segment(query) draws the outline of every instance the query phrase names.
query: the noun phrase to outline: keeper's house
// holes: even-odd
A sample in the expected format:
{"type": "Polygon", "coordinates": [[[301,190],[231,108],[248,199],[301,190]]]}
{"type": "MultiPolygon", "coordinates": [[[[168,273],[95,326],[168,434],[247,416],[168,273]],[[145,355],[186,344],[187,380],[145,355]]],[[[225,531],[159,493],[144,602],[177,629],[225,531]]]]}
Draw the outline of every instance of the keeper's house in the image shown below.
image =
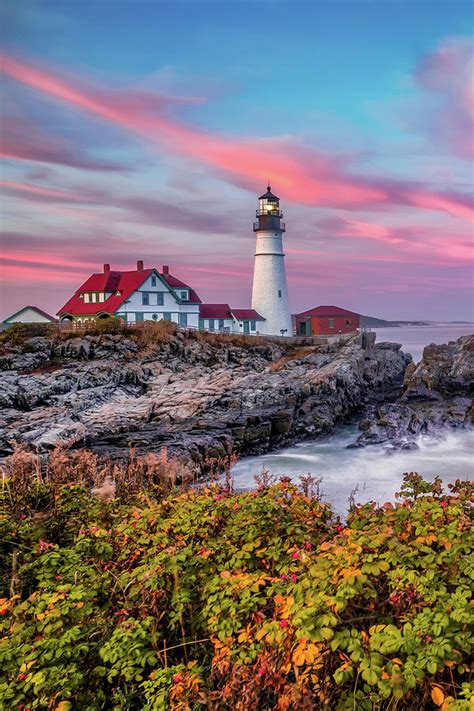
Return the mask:
{"type": "Polygon", "coordinates": [[[201,301],[194,290],[186,284],[170,274],[168,266],[163,266],[161,272],[154,268],[144,269],[143,261],[139,260],[135,271],[112,271],[109,264],[104,264],[103,273],[92,274],[68,301],[58,312],[60,322],[75,321],[81,323],[110,316],[120,317],[127,323],[132,324],[149,320],[154,321],[165,320],[172,321],[183,327],[199,328],[199,308],[201,301]]]}
{"type": "Polygon", "coordinates": [[[194,290],[188,285],[169,273],[169,266],[163,266],[161,272],[154,268],[144,269],[143,261],[139,260],[135,271],[112,271],[109,264],[104,264],[103,272],[91,275],[62,308],[57,312],[61,323],[74,322],[83,324],[93,320],[114,316],[122,318],[127,324],[135,324],[140,322],[165,320],[174,322],[184,328],[193,328],[202,330],[255,335],[259,333],[259,325],[266,320],[253,309],[233,309],[227,304],[203,304],[194,290]]]}
{"type": "Polygon", "coordinates": [[[308,310],[300,314],[295,315],[296,335],[301,336],[333,335],[350,333],[356,331],[360,325],[360,317],[357,313],[335,306],[319,306],[308,310]]]}

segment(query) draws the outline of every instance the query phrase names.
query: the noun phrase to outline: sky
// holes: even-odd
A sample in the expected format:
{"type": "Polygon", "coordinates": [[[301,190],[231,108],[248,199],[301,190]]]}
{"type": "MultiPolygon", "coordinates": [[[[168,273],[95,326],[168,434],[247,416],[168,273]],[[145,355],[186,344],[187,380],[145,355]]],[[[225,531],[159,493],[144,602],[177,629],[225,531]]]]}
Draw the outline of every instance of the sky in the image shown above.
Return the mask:
{"type": "Polygon", "coordinates": [[[250,306],[255,237],[252,228],[258,197],[270,182],[284,212],[286,264],[292,312],[331,303],[383,319],[473,320],[473,231],[474,83],[473,6],[470,0],[87,0],[3,0],[0,11],[1,71],[1,223],[2,231],[0,320],[29,303],[54,314],[89,275],[109,262],[113,269],[132,269],[139,258],[147,267],[169,265],[172,273],[191,285],[205,302],[226,302],[237,308],[250,306]]]}

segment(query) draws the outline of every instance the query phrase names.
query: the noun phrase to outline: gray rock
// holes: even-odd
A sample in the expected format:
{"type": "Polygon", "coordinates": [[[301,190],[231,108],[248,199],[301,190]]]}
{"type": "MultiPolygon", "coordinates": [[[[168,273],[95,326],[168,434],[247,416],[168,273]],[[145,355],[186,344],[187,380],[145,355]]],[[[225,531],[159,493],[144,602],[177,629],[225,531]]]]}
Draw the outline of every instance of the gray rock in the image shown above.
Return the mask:
{"type": "Polygon", "coordinates": [[[405,448],[413,444],[413,440],[421,434],[428,433],[433,434],[447,427],[467,427],[472,424],[473,416],[474,364],[474,335],[462,337],[448,344],[427,346],[424,350],[422,359],[418,365],[410,363],[406,370],[403,383],[403,390],[397,401],[369,409],[360,423],[361,434],[354,446],[392,442],[394,447],[405,448]]]}
{"type": "MultiPolygon", "coordinates": [[[[213,345],[192,335],[179,333],[168,341],[140,350],[135,342],[119,335],[73,338],[67,341],[40,339],[32,346],[45,356],[41,372],[25,373],[15,367],[25,354],[18,347],[5,355],[9,363],[0,380],[1,431],[0,436],[0,455],[11,454],[13,441],[23,442],[41,451],[63,442],[76,447],[86,446],[99,453],[116,458],[127,458],[130,447],[135,447],[138,454],[157,452],[166,446],[170,453],[203,469],[208,459],[227,457],[233,452],[243,455],[262,452],[331,431],[337,423],[347,420],[369,403],[384,402],[400,393],[406,368],[410,360],[396,344],[376,344],[374,333],[356,335],[345,343],[302,348],[270,341],[245,347],[224,341],[213,345]]],[[[379,429],[371,433],[373,440],[380,436],[379,429]]]]}

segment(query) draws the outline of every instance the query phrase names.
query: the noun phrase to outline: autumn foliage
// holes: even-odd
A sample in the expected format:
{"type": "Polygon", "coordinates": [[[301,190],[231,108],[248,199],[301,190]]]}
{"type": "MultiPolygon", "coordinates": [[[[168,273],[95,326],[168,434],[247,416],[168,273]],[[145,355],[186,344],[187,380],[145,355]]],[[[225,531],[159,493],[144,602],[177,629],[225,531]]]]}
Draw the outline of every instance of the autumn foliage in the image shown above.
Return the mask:
{"type": "Polygon", "coordinates": [[[344,524],[333,516],[330,507],[311,495],[308,480],[300,490],[286,478],[277,482],[260,479],[254,491],[234,492],[229,482],[179,490],[163,474],[168,461],[155,462],[150,474],[140,463],[140,486],[132,486],[131,471],[112,473],[119,483],[109,496],[101,496],[100,466],[92,454],[79,465],[60,452],[46,473],[23,451],[3,474],[0,532],[1,573],[0,608],[0,707],[7,709],[147,709],[162,710],[211,709],[243,711],[249,709],[445,709],[461,711],[472,708],[471,668],[473,608],[469,601],[474,570],[471,532],[472,486],[459,481],[444,492],[439,481],[429,484],[413,473],[407,476],[397,505],[352,507],[344,524]]]}

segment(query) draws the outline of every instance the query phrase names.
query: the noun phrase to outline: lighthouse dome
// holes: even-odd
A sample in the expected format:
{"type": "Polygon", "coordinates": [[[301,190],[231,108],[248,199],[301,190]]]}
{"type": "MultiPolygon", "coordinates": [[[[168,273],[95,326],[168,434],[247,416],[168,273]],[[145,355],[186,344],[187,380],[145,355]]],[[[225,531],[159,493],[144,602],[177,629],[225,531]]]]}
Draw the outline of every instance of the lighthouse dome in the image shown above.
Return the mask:
{"type": "Polygon", "coordinates": [[[271,192],[271,187],[269,184],[267,187],[267,192],[259,197],[259,200],[268,199],[279,201],[279,197],[275,195],[271,192]]]}

